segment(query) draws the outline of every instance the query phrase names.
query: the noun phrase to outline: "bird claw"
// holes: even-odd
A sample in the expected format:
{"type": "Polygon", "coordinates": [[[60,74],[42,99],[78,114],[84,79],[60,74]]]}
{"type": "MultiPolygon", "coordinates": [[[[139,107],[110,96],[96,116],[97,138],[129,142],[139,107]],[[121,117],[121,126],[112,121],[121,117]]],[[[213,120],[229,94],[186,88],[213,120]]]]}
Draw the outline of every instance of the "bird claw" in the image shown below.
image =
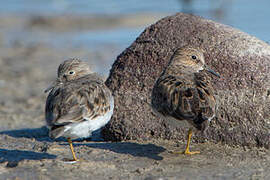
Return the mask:
{"type": "Polygon", "coordinates": [[[64,163],[68,164],[72,164],[84,161],[84,159],[67,159],[65,158],[63,159],[64,163]]]}
{"type": "Polygon", "coordinates": [[[173,152],[173,154],[180,154],[189,155],[198,154],[201,152],[199,151],[195,151],[191,152],[188,150],[184,150],[186,151],[181,152],[183,151],[177,152],[173,152]]]}

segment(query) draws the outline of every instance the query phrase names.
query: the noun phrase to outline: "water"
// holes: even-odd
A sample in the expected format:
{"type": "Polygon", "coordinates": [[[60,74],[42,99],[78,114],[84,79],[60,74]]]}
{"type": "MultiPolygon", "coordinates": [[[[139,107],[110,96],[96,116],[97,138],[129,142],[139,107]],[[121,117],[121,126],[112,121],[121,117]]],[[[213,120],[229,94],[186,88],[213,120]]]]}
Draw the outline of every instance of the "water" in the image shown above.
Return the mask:
{"type": "MultiPolygon", "coordinates": [[[[117,14],[137,14],[145,12],[173,14],[182,11],[192,12],[195,14],[211,19],[230,25],[259,38],[265,41],[270,41],[270,23],[268,23],[268,19],[270,16],[269,6],[270,8],[270,1],[268,0],[253,1],[241,0],[189,0],[191,1],[190,5],[180,0],[135,0],[127,0],[123,1],[115,0],[78,0],[74,1],[66,0],[11,0],[7,1],[1,1],[0,13],[33,14],[45,14],[49,15],[66,14],[104,14],[110,15],[117,14]]],[[[141,32],[136,29],[133,34],[125,39],[128,41],[134,40],[137,35],[141,32]]]]}
{"type": "Polygon", "coordinates": [[[73,44],[79,46],[82,44],[91,46],[93,48],[101,46],[104,44],[119,45],[120,45],[121,49],[122,49],[129,46],[142,31],[143,28],[126,28],[122,29],[115,29],[111,30],[95,31],[85,32],[73,37],[73,42],[76,42],[73,44]]]}
{"type": "Polygon", "coordinates": [[[77,14],[126,14],[130,13],[151,12],[175,12],[179,10],[179,4],[177,0],[149,0],[145,1],[141,0],[126,0],[122,1],[116,0],[78,0],[74,1],[66,0],[10,0],[1,3],[0,12],[5,13],[16,13],[39,14],[50,14],[48,15],[55,14],[53,15],[66,13],[77,14]]]}
{"type": "MultiPolygon", "coordinates": [[[[146,13],[151,14],[171,15],[177,12],[186,12],[191,13],[229,25],[239,29],[267,42],[270,42],[270,23],[268,23],[270,2],[269,0],[252,1],[242,0],[165,0],[135,0],[127,0],[123,1],[115,0],[78,0],[74,1],[66,0],[11,0],[1,2],[0,11],[0,15],[14,14],[20,16],[26,15],[27,16],[40,15],[53,16],[67,14],[71,14],[79,16],[97,16],[102,15],[113,16],[118,15],[122,16],[144,14],[146,13]]],[[[22,30],[17,30],[17,33],[12,34],[11,37],[17,37],[25,42],[34,43],[37,41],[44,41],[58,47],[63,47],[67,44],[77,47],[85,46],[92,48],[99,47],[99,45],[114,45],[119,47],[118,54],[125,48],[129,46],[144,29],[154,21],[143,26],[125,28],[122,27],[110,29],[90,30],[68,33],[52,33],[48,34],[41,39],[40,34],[36,34],[32,32],[22,32],[22,30]]]]}

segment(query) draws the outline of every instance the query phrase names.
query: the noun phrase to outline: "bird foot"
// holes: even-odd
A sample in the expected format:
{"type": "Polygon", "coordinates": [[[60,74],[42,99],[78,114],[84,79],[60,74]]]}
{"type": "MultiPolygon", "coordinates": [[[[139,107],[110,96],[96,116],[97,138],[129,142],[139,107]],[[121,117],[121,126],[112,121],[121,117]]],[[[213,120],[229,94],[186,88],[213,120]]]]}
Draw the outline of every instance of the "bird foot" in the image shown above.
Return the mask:
{"type": "Polygon", "coordinates": [[[173,152],[173,154],[180,154],[189,155],[198,154],[201,152],[199,151],[195,151],[191,152],[188,150],[186,150],[182,152],[173,152]]]}
{"type": "Polygon", "coordinates": [[[65,158],[63,159],[64,163],[71,164],[72,164],[84,161],[84,159],[67,159],[65,158]]]}

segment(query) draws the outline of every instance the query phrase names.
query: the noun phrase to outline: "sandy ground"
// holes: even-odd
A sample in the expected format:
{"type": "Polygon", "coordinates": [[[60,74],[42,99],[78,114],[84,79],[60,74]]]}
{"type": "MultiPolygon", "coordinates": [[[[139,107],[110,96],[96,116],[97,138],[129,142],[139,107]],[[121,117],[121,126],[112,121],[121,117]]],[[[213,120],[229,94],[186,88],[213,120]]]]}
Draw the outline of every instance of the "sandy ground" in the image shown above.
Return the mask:
{"type": "MultiPolygon", "coordinates": [[[[99,49],[91,50],[83,47],[77,48],[72,47],[56,48],[45,42],[36,40],[36,43],[25,43],[30,37],[27,33],[38,35],[43,39],[49,30],[56,33],[62,32],[64,27],[71,23],[76,27],[81,24],[84,29],[91,28],[84,24],[96,22],[92,19],[88,20],[69,19],[69,24],[62,17],[38,20],[41,17],[29,18],[0,17],[0,24],[0,123],[0,179],[14,179],[18,180],[39,179],[132,179],[158,180],[169,179],[175,180],[184,179],[270,179],[270,151],[265,149],[238,147],[229,147],[225,145],[208,142],[201,144],[192,144],[191,149],[200,150],[201,154],[192,156],[176,155],[171,153],[172,151],[181,150],[185,147],[185,142],[176,142],[163,140],[118,142],[119,143],[86,140],[75,142],[75,150],[81,161],[75,164],[65,163],[64,158],[71,158],[71,154],[67,143],[63,140],[53,141],[48,138],[44,118],[44,107],[46,96],[43,92],[56,75],[56,68],[66,57],[84,57],[91,64],[94,70],[102,73],[106,77],[118,48],[113,46],[105,46],[99,49]],[[19,37],[16,31],[22,32],[19,37]]],[[[132,26],[137,25],[137,21],[133,24],[126,19],[117,19],[114,21],[123,26],[132,26]]],[[[97,26],[103,29],[108,21],[104,20],[104,23],[97,26]]]]}
{"type": "Polygon", "coordinates": [[[192,156],[176,155],[170,152],[181,150],[185,144],[181,143],[179,145],[173,142],[161,140],[157,140],[149,142],[140,142],[134,141],[113,143],[111,142],[96,142],[84,141],[75,143],[75,150],[81,161],[75,164],[68,164],[64,159],[72,157],[67,143],[62,141],[54,142],[48,140],[45,132],[42,137],[41,129],[30,129],[32,130],[10,131],[1,133],[1,147],[0,151],[1,159],[0,169],[1,179],[131,179],[138,180],[143,179],[147,180],[170,179],[176,180],[183,179],[270,179],[270,153],[264,149],[255,149],[233,148],[224,145],[208,143],[192,145],[192,149],[200,150],[201,154],[192,156]],[[30,134],[37,134],[39,133],[40,138],[29,137],[30,134]]]}

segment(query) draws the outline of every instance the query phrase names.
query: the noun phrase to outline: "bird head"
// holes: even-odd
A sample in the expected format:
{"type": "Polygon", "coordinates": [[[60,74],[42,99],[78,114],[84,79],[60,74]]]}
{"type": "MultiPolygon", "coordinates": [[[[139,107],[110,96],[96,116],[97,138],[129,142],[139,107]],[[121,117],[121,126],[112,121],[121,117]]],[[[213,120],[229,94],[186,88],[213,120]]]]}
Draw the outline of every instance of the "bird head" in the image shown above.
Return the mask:
{"type": "Polygon", "coordinates": [[[220,77],[220,75],[208,67],[205,63],[205,61],[203,53],[201,50],[189,47],[184,47],[177,49],[173,55],[169,64],[169,66],[175,67],[181,69],[181,70],[185,70],[189,72],[194,73],[198,72],[202,70],[205,70],[215,75],[216,76],[220,77]]]}
{"type": "Polygon", "coordinates": [[[58,79],[62,82],[70,81],[78,79],[82,77],[91,73],[91,72],[90,68],[88,64],[78,59],[73,59],[75,58],[67,60],[66,60],[62,63],[59,65],[57,75],[58,73],[58,79]]]}
{"type": "Polygon", "coordinates": [[[92,73],[88,64],[78,59],[74,58],[66,60],[59,65],[57,73],[58,77],[57,78],[45,91],[45,93],[47,92],[56,86],[59,85],[63,84],[63,83],[78,79],[84,76],[92,73]]]}

